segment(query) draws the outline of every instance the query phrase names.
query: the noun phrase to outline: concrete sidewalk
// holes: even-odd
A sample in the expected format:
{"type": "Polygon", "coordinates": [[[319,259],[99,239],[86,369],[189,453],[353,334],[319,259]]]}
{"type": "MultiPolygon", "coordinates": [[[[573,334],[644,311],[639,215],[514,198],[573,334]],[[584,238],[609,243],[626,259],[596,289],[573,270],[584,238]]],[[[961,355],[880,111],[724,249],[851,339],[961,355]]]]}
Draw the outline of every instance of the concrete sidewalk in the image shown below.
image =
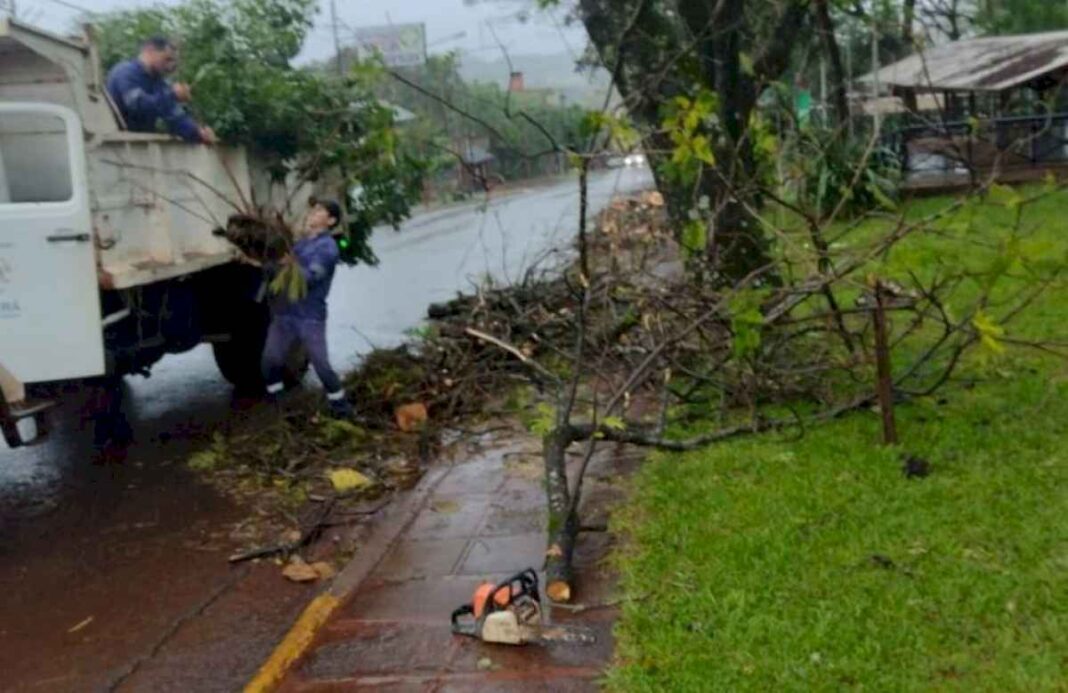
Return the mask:
{"type": "MultiPolygon", "coordinates": [[[[450,611],[469,600],[479,582],[502,580],[527,567],[541,568],[546,544],[542,466],[536,444],[493,445],[490,449],[428,476],[414,494],[419,503],[390,535],[392,541],[374,566],[357,566],[362,576],[316,632],[311,646],[287,672],[280,691],[577,691],[594,690],[614,651],[611,630],[617,610],[605,606],[578,611],[552,608],[552,622],[581,624],[596,633],[596,644],[560,644],[517,647],[489,645],[450,633],[450,611]]],[[[582,535],[575,562],[581,579],[576,588],[576,604],[601,605],[611,599],[614,578],[603,562],[611,537],[603,532],[582,535]]],[[[604,509],[619,495],[617,480],[624,471],[615,458],[607,454],[591,466],[584,522],[604,522],[604,509]]]]}

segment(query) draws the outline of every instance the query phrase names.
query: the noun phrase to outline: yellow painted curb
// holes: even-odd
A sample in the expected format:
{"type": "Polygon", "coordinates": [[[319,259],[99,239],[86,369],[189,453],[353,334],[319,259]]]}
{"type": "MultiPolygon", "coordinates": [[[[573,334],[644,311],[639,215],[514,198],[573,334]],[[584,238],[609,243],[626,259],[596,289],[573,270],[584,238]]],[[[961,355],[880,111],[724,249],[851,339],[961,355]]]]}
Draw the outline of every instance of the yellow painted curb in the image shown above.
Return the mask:
{"type": "Polygon", "coordinates": [[[308,605],[265,663],[261,667],[253,679],[244,689],[244,693],[267,693],[274,690],[282,680],[290,668],[307,650],[319,629],[339,605],[341,600],[327,592],[318,596],[308,605]]]}

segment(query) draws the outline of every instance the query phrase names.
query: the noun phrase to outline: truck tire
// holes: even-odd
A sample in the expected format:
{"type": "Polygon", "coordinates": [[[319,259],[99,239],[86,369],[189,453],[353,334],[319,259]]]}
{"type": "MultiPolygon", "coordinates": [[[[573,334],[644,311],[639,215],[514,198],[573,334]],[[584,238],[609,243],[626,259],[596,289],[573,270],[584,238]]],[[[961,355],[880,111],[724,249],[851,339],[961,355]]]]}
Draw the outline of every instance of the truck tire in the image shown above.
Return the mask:
{"type": "MultiPolygon", "coordinates": [[[[265,320],[256,322],[262,324],[247,324],[233,334],[228,342],[217,342],[212,345],[216,364],[223,377],[234,386],[237,391],[244,394],[262,394],[265,386],[261,370],[261,358],[266,338],[267,324],[265,320]]],[[[283,381],[287,387],[294,387],[301,382],[309,366],[308,358],[303,346],[295,343],[288,354],[283,376],[283,381]]]]}

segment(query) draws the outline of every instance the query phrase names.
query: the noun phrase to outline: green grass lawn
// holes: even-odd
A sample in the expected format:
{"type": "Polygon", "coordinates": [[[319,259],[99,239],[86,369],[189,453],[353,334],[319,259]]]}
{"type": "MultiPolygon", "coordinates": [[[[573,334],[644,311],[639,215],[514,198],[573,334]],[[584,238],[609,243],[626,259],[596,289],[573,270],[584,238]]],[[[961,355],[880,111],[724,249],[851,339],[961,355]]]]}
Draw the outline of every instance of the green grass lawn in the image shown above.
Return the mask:
{"type": "MultiPolygon", "coordinates": [[[[878,415],[865,411],[808,431],[801,439],[777,433],[736,441],[689,454],[656,454],[635,477],[630,500],[613,521],[626,538],[618,554],[625,604],[618,632],[617,663],[607,678],[610,689],[662,691],[751,690],[756,691],[861,689],[885,691],[926,690],[1068,690],[1068,387],[1068,365],[1053,358],[1013,351],[966,365],[978,384],[951,386],[933,397],[898,407],[901,446],[880,448],[878,415]],[[927,479],[906,479],[900,467],[904,452],[927,458],[934,469],[927,479]]],[[[1030,209],[1035,233],[1028,239],[1063,257],[1068,244],[1068,195],[1061,194],[1030,209]]],[[[1068,286],[1045,297],[1011,333],[1036,336],[1068,333],[1068,286]]],[[[918,237],[887,265],[937,255],[939,239],[918,237]]]]}

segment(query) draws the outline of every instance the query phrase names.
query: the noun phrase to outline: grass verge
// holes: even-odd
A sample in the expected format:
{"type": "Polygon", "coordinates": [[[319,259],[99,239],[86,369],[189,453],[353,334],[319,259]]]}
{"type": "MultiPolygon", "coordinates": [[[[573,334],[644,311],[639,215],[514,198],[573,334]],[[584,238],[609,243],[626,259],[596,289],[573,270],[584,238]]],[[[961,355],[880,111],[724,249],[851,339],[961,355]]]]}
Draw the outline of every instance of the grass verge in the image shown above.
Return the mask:
{"type": "MultiPolygon", "coordinates": [[[[898,409],[901,446],[880,448],[878,415],[863,412],[806,432],[805,436],[764,435],[682,455],[656,454],[634,479],[632,496],[613,521],[626,539],[618,555],[625,605],[618,629],[617,663],[608,676],[609,689],[626,691],[787,690],[1068,690],[1068,431],[1068,393],[1064,362],[1031,354],[981,355],[965,369],[971,381],[898,409]],[[919,455],[932,464],[930,477],[909,480],[902,472],[902,455],[919,455]]],[[[1068,317],[1068,288],[1058,286],[1013,329],[1029,336],[1046,335],[1068,317]]],[[[1068,210],[1068,197],[1036,207],[1037,233],[1059,257],[1068,245],[1056,223],[1068,210]]],[[[937,248],[937,239],[917,238],[906,251],[911,263],[937,248]]]]}

